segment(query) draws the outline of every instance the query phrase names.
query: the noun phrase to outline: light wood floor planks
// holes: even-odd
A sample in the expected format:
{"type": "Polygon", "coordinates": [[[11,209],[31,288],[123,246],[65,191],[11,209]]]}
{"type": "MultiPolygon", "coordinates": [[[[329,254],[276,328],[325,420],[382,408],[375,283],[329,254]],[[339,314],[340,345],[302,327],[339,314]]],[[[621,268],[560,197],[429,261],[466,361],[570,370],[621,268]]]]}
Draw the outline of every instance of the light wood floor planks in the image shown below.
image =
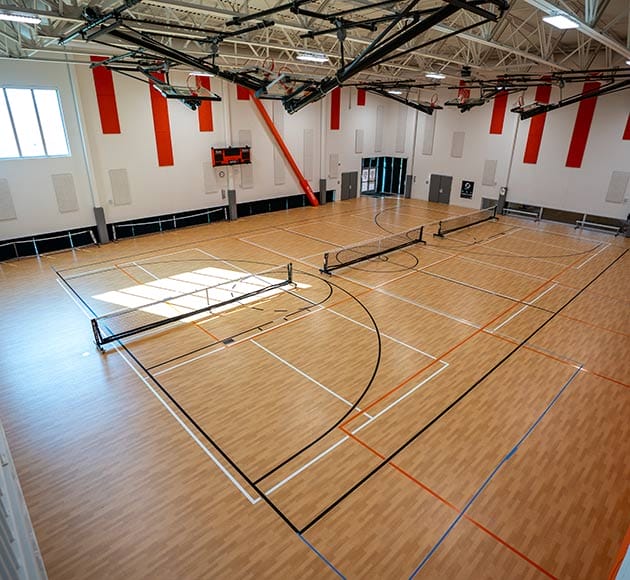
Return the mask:
{"type": "MultiPolygon", "coordinates": [[[[607,579],[630,521],[630,240],[549,224],[504,217],[434,239],[437,221],[469,210],[414,200],[363,198],[186,229],[0,265],[0,383],[0,412],[50,579],[296,578],[607,579]],[[136,303],[204,287],[207,280],[261,272],[290,262],[295,266],[294,286],[221,311],[130,338],[100,354],[93,346],[89,318],[136,303]],[[426,242],[325,276],[319,274],[323,252],[425,224],[426,242]]],[[[166,307],[180,313],[187,303],[177,299],[166,307]]]]}

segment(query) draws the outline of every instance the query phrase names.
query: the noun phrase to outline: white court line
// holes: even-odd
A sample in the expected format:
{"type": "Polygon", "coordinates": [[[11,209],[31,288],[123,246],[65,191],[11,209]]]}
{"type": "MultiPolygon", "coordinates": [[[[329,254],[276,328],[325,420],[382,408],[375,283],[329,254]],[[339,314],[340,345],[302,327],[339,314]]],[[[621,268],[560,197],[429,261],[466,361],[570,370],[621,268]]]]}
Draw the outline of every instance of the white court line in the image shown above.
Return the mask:
{"type": "Polygon", "coordinates": [[[498,297],[512,301],[516,301],[519,302],[518,298],[497,292],[489,289],[474,285],[464,281],[452,278],[433,272],[423,272],[423,274],[437,278],[454,284],[461,285],[468,288],[477,290],[498,297]]]}
{"type": "MultiPolygon", "coordinates": [[[[352,408],[353,404],[303,371],[293,365],[281,357],[252,339],[251,342],[258,347],[271,356],[296,372],[305,378],[330,394],[352,408]]],[[[371,418],[369,414],[362,412],[366,417],[371,418]]],[[[362,410],[357,407],[358,412],[362,410]]]]}
{"type": "Polygon", "coordinates": [[[269,495],[286,484],[291,480],[310,467],[331,452],[337,447],[349,439],[347,435],[331,446],[295,471],[265,492],[266,495],[269,495]]]}
{"type": "MultiPolygon", "coordinates": [[[[132,363],[124,354],[118,346],[114,345],[115,350],[143,383],[169,413],[191,438],[223,473],[228,479],[251,504],[255,504],[260,501],[261,497],[253,498],[244,488],[218,460],[212,453],[203,443],[191,430],[167,403],[151,385],[146,378],[142,376],[132,363]]],[[[85,310],[85,308],[58,279],[58,282],[62,288],[88,319],[91,319],[91,314],[85,310]]]]}
{"type": "MultiPolygon", "coordinates": [[[[220,349],[208,352],[173,366],[162,370],[159,374],[164,374],[169,371],[187,364],[204,358],[218,352],[224,348],[229,348],[252,339],[250,337],[246,337],[235,341],[225,346],[220,349]]],[[[321,305],[319,307],[313,310],[305,311],[305,313],[299,316],[293,317],[291,319],[272,327],[270,330],[274,330],[295,321],[317,313],[324,309],[321,305]]]]}
{"type": "MultiPolygon", "coordinates": [[[[436,357],[419,349],[381,332],[381,336],[382,336],[392,341],[417,352],[434,360],[436,359],[436,357]]],[[[375,333],[374,329],[360,322],[342,314],[331,308],[325,308],[322,306],[319,310],[325,309],[325,310],[350,321],[375,333]]],[[[214,259],[220,259],[199,248],[194,248],[198,251],[214,259]]],[[[314,305],[321,306],[306,297],[300,297],[304,300],[314,305]]],[[[239,268],[238,266],[227,261],[221,260],[232,267],[239,268]]]]}
{"type": "MultiPolygon", "coordinates": [[[[342,224],[332,221],[328,221],[323,225],[330,225],[356,233],[360,233],[372,236],[374,235],[374,231],[369,231],[361,229],[358,227],[354,227],[347,225],[342,224]]],[[[380,228],[374,224],[379,230],[380,228]]]]}
{"type": "Polygon", "coordinates": [[[378,418],[408,397],[425,384],[446,369],[449,365],[446,361],[438,360],[443,366],[438,370],[433,372],[430,376],[423,380],[407,392],[402,395],[370,419],[352,431],[350,432],[354,435],[366,427],[370,423],[378,418]]]}
{"type": "MultiPolygon", "coordinates": [[[[139,267],[135,262],[125,262],[120,264],[113,263],[107,266],[70,275],[63,278],[66,280],[70,280],[93,274],[104,272],[131,265],[135,265],[139,267]]],[[[179,251],[156,255],[145,259],[146,260],[151,260],[165,257],[180,254],[191,250],[189,249],[179,250],[179,251]]],[[[60,274],[68,270],[68,269],[59,271],[60,274]]]]}
{"type": "MultiPolygon", "coordinates": [[[[415,386],[409,391],[397,399],[384,409],[369,419],[363,424],[351,431],[353,435],[363,429],[372,422],[416,391],[433,378],[446,369],[449,365],[444,361],[439,361],[443,366],[415,386]]],[[[269,495],[283,486],[311,466],[334,450],[337,447],[350,438],[346,436],[328,448],[311,460],[290,474],[264,493],[269,495]]]]}
{"type": "MultiPolygon", "coordinates": [[[[218,348],[205,353],[196,357],[187,359],[183,362],[174,365],[160,371],[156,372],[151,371],[151,376],[159,376],[166,373],[206,357],[220,351],[225,350],[226,346],[222,346],[218,348]]],[[[152,368],[155,368],[162,365],[155,365],[157,366],[152,368]]]]}
{"type": "Polygon", "coordinates": [[[315,236],[308,234],[300,232],[295,231],[285,227],[286,228],[278,228],[282,231],[289,233],[309,239],[330,245],[335,246],[336,248],[340,248],[344,249],[345,245],[332,242],[328,240],[324,240],[315,236]]]}
{"type": "Polygon", "coordinates": [[[135,262],[132,262],[133,265],[143,271],[155,280],[159,280],[159,278],[155,275],[142,266],[141,266],[135,262]]]}
{"type": "Polygon", "coordinates": [[[577,265],[576,269],[581,269],[584,265],[607,249],[610,245],[611,244],[607,243],[602,246],[598,252],[594,254],[583,262],[578,266],[577,265]]]}
{"type": "Polygon", "coordinates": [[[549,280],[546,277],[528,273],[518,270],[494,264],[490,262],[485,262],[481,260],[478,260],[471,258],[464,254],[465,255],[460,256],[463,260],[475,263],[492,268],[498,269],[511,272],[515,274],[523,276],[537,279],[542,280],[549,280]]]}
{"type": "Polygon", "coordinates": [[[495,332],[508,323],[525,310],[526,310],[528,306],[533,304],[542,297],[549,292],[558,286],[558,284],[553,284],[552,286],[540,294],[533,300],[527,303],[520,309],[509,317],[502,323],[494,328],[490,332],[494,333],[495,332]]]}
{"type": "Polygon", "coordinates": [[[392,293],[377,287],[376,291],[391,297],[397,300],[408,303],[421,309],[423,309],[463,324],[472,327],[480,330],[481,326],[470,321],[453,316],[445,312],[432,308],[409,299],[392,293]]]}
{"type": "MultiPolygon", "coordinates": [[[[231,262],[217,257],[199,248],[195,248],[193,249],[205,255],[221,262],[242,272],[250,274],[246,269],[239,266],[231,262]]],[[[319,304],[305,296],[303,296],[292,290],[288,290],[283,287],[282,286],[281,290],[301,300],[308,302],[314,306],[319,304]]],[[[257,275],[253,275],[254,278],[259,278],[257,275]]]]}
{"type": "MultiPolygon", "coordinates": [[[[314,266],[305,261],[305,259],[293,256],[288,255],[256,243],[246,238],[236,238],[240,241],[247,244],[253,245],[253,246],[268,252],[276,254],[303,264],[310,267],[314,266]]],[[[320,253],[319,253],[304,257],[308,258],[319,255],[323,255],[320,253]]]]}
{"type": "MultiPolygon", "coordinates": [[[[380,333],[381,336],[409,349],[419,353],[433,360],[438,358],[425,352],[415,347],[384,333],[380,333]]],[[[369,327],[368,325],[364,324],[336,311],[330,308],[326,311],[332,313],[347,320],[356,324],[372,332],[377,332],[374,328],[369,327]]]]}
{"type": "MultiPolygon", "coordinates": [[[[580,251],[580,248],[571,247],[571,248],[564,246],[547,242],[536,240],[529,238],[521,237],[517,239],[524,240],[533,244],[538,244],[556,248],[561,249],[567,251],[580,251]]],[[[584,242],[584,239],[566,234],[561,234],[549,232],[538,230],[532,230],[531,228],[527,228],[523,227],[522,229],[526,230],[535,231],[540,234],[543,233],[568,237],[575,240],[584,242]]],[[[586,238],[591,242],[602,242],[595,238],[586,238]]]]}

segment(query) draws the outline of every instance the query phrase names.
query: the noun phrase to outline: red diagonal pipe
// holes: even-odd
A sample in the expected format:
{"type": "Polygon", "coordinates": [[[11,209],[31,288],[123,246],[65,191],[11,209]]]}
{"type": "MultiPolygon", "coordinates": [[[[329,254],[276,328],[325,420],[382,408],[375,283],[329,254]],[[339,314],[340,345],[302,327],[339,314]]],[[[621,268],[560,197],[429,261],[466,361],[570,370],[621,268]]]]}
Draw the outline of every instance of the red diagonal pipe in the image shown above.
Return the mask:
{"type": "Polygon", "coordinates": [[[269,115],[261,101],[255,97],[253,91],[250,91],[250,96],[252,101],[256,107],[273,136],[277,144],[291,168],[309,202],[313,206],[318,206],[319,203],[310,186],[300,170],[269,115]]]}

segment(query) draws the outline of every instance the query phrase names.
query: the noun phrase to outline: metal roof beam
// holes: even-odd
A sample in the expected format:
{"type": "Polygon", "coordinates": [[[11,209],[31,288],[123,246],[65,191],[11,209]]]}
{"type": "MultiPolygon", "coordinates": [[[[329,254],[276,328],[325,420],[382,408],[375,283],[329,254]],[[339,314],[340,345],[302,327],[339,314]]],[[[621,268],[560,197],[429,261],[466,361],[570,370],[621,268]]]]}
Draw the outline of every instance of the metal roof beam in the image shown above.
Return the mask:
{"type": "MultiPolygon", "coordinates": [[[[505,45],[499,43],[495,41],[487,40],[480,37],[466,33],[462,33],[457,36],[463,40],[477,43],[522,57],[529,60],[548,67],[561,70],[570,70],[566,67],[547,60],[539,56],[505,45]]],[[[454,32],[454,29],[444,25],[441,24],[434,26],[434,29],[448,33],[454,32]]]]}
{"type": "Polygon", "coordinates": [[[624,46],[613,38],[603,34],[590,26],[576,15],[558,7],[547,0],[524,0],[525,2],[538,9],[546,14],[565,13],[579,24],[579,31],[583,34],[595,40],[620,55],[626,60],[630,60],[630,48],[624,46]]]}

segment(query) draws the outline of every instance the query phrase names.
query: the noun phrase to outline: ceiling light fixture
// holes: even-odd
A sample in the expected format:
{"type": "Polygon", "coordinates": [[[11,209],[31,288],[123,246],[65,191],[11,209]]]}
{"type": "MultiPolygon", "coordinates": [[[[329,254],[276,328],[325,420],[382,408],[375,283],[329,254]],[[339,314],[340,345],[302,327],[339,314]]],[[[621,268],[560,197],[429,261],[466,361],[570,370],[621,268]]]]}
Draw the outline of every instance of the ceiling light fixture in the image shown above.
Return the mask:
{"type": "Polygon", "coordinates": [[[386,92],[392,95],[402,95],[402,91],[394,89],[390,89],[386,92]]]}
{"type": "Polygon", "coordinates": [[[425,73],[425,76],[428,78],[437,79],[439,80],[447,78],[445,77],[447,76],[441,73],[431,72],[427,72],[429,73],[425,73]]]}
{"type": "Polygon", "coordinates": [[[579,23],[563,14],[553,14],[542,18],[543,21],[557,28],[562,30],[579,28],[579,23]]]}
{"type": "Polygon", "coordinates": [[[303,61],[319,63],[325,63],[329,62],[328,56],[322,53],[312,52],[302,52],[297,54],[296,59],[303,61]]]}
{"type": "Polygon", "coordinates": [[[626,64],[630,66],[630,59],[628,59],[627,61],[626,59],[626,64]]]}
{"type": "Polygon", "coordinates": [[[202,77],[212,77],[216,76],[213,73],[201,71],[193,71],[189,73],[189,76],[202,77]]]}
{"type": "Polygon", "coordinates": [[[28,24],[38,24],[41,22],[41,18],[39,16],[33,15],[15,13],[7,12],[0,12],[0,20],[16,22],[28,24]]]}

